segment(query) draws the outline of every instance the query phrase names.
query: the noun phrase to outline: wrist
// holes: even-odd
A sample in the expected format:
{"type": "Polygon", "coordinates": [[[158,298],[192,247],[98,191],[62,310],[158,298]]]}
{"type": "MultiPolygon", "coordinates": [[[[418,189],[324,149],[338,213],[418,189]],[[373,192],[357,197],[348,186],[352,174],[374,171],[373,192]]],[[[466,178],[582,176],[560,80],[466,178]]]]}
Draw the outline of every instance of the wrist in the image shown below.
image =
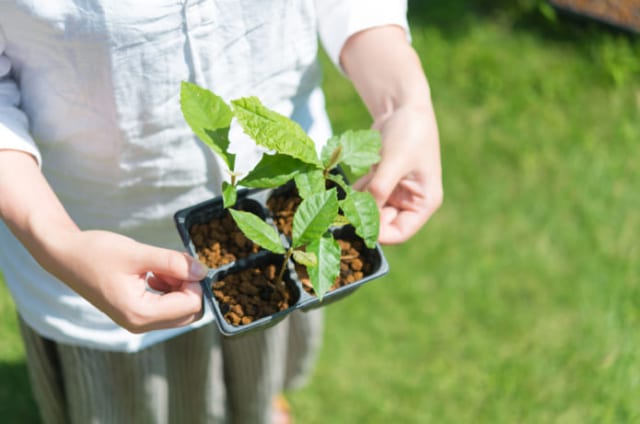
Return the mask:
{"type": "Polygon", "coordinates": [[[434,119],[435,112],[434,112],[432,104],[429,102],[416,102],[412,103],[395,105],[384,112],[373,117],[374,119],[372,127],[381,131],[385,124],[395,116],[408,124],[413,121],[420,122],[428,122],[434,119]]]}
{"type": "Polygon", "coordinates": [[[400,27],[388,26],[363,31],[352,36],[346,43],[342,53],[342,62],[347,74],[363,100],[373,118],[378,121],[391,114],[398,109],[407,107],[420,108],[431,108],[431,97],[430,88],[419,57],[406,38],[404,31],[400,27]]]}
{"type": "Polygon", "coordinates": [[[58,199],[48,184],[37,164],[30,155],[23,152],[5,150],[0,152],[0,215],[12,232],[29,251],[39,263],[43,264],[52,253],[56,251],[56,246],[70,240],[70,235],[81,231],[71,219],[58,199]]]}

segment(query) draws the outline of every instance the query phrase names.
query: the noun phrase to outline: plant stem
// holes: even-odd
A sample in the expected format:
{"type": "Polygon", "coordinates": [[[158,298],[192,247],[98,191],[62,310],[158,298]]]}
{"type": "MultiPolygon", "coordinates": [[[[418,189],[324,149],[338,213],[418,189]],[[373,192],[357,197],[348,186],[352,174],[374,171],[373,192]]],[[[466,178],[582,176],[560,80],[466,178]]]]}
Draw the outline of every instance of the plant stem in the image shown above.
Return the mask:
{"type": "Polygon", "coordinates": [[[286,253],[285,256],[284,260],[281,266],[276,283],[276,287],[280,290],[282,294],[284,294],[285,288],[285,286],[283,280],[284,272],[286,268],[288,261],[293,253],[293,248],[289,248],[286,253]]]}
{"type": "Polygon", "coordinates": [[[323,178],[326,182],[329,178],[330,169],[329,168],[325,168],[324,170],[323,168],[323,178]]]}

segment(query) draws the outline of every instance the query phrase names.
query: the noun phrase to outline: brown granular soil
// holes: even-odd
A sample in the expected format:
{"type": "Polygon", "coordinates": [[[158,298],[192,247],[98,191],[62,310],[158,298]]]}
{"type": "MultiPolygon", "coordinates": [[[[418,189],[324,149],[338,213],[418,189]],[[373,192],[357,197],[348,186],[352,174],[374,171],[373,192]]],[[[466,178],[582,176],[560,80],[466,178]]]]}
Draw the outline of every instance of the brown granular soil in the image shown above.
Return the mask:
{"type": "MultiPolygon", "coordinates": [[[[338,239],[337,240],[341,248],[341,258],[340,273],[335,282],[329,290],[331,291],[360,280],[365,277],[372,274],[374,270],[371,262],[367,260],[367,249],[363,242],[359,237],[355,236],[354,240],[338,239]]],[[[268,198],[266,203],[269,210],[279,231],[290,237],[292,233],[292,226],[294,213],[302,200],[298,194],[295,186],[288,190],[282,190],[274,193],[268,198]]],[[[295,269],[302,284],[305,291],[311,295],[315,295],[312,287],[305,267],[296,263],[295,269]]]]}
{"type": "Polygon", "coordinates": [[[289,238],[292,238],[292,232],[293,218],[296,210],[302,200],[294,186],[291,190],[280,192],[279,193],[275,192],[268,198],[266,204],[272,216],[274,223],[280,232],[289,238]]]}
{"type": "Polygon", "coordinates": [[[280,287],[276,287],[278,266],[269,264],[262,267],[252,268],[236,273],[228,274],[222,279],[212,284],[212,291],[219,304],[222,314],[228,323],[235,326],[246,325],[265,316],[271,315],[291,307],[296,300],[294,294],[288,285],[284,284],[280,287]]]}
{"type": "MultiPolygon", "coordinates": [[[[329,292],[360,280],[373,273],[373,264],[366,259],[366,253],[367,248],[361,240],[348,240],[338,239],[337,241],[341,248],[341,254],[340,273],[329,290],[329,292]]],[[[302,284],[304,290],[311,295],[315,295],[313,288],[310,282],[308,274],[304,266],[296,264],[295,269],[302,284]]]]}
{"type": "MultiPolygon", "coordinates": [[[[291,184],[282,188],[281,190],[274,191],[267,200],[266,205],[269,210],[275,224],[279,231],[290,239],[292,236],[293,219],[295,212],[302,201],[295,186],[291,184]]],[[[338,199],[344,199],[344,193],[342,189],[338,187],[331,181],[327,181],[327,188],[337,187],[338,188],[338,199]]]]}
{"type": "Polygon", "coordinates": [[[640,33],[640,0],[551,0],[551,3],[561,8],[569,10],[573,12],[601,20],[611,24],[621,26],[640,33]]]}
{"type": "Polygon", "coordinates": [[[190,229],[190,234],[200,261],[204,264],[211,268],[216,268],[248,256],[259,251],[260,247],[247,238],[239,229],[228,211],[220,218],[215,218],[206,223],[196,224],[192,225],[190,229]]]}

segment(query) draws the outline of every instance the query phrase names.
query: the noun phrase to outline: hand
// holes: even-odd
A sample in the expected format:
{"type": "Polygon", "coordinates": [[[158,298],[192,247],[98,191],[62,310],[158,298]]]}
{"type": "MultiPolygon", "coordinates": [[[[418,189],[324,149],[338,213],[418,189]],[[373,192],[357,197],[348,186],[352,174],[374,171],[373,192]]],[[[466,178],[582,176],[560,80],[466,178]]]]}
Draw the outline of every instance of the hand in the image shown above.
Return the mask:
{"type": "Polygon", "coordinates": [[[416,233],[442,203],[443,195],[438,130],[431,102],[430,89],[418,55],[409,43],[405,31],[395,24],[367,29],[356,33],[347,40],[341,52],[341,63],[374,119],[373,127],[381,132],[382,138],[381,162],[371,172],[356,183],[355,188],[370,190],[377,202],[381,213],[379,242],[389,244],[404,242],[416,233]]]}
{"type": "Polygon", "coordinates": [[[142,244],[121,235],[103,231],[75,231],[65,237],[50,250],[56,259],[48,268],[55,275],[121,326],[133,332],[139,332],[186,325],[199,319],[202,313],[202,291],[198,281],[206,277],[207,269],[196,260],[183,253],[142,244]],[[154,289],[162,293],[148,290],[145,281],[154,289]],[[147,279],[147,272],[154,273],[147,279]]]}
{"type": "Polygon", "coordinates": [[[129,238],[113,233],[102,231],[81,231],[71,219],[44,177],[33,157],[23,152],[0,149],[0,216],[42,267],[62,281],[123,327],[133,332],[139,332],[186,325],[198,319],[202,313],[202,291],[198,281],[205,277],[207,269],[196,260],[182,253],[139,243],[129,238]],[[149,287],[164,293],[156,293],[147,289],[147,275],[150,271],[153,275],[148,281],[149,287]]]}
{"type": "Polygon", "coordinates": [[[385,244],[392,244],[404,242],[414,235],[440,206],[443,199],[443,194],[438,130],[433,110],[429,104],[422,106],[407,106],[401,107],[375,121],[373,127],[379,130],[382,136],[381,162],[372,171],[354,184],[355,188],[370,191],[376,200],[380,209],[381,219],[379,242],[385,244]]]}

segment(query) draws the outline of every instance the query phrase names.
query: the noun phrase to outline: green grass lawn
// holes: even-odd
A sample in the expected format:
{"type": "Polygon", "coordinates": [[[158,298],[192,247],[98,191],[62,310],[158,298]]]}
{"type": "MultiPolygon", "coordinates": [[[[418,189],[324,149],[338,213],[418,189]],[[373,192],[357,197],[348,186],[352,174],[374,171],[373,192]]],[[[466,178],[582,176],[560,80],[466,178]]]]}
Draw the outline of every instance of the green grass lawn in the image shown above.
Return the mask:
{"type": "Polygon", "coordinates": [[[38,423],[39,416],[32,398],[29,385],[27,372],[24,360],[24,352],[18,329],[15,313],[15,308],[0,274],[0,400],[0,421],[8,423],[38,423]]]}
{"type": "MultiPolygon", "coordinates": [[[[298,423],[640,423],[640,98],[640,40],[588,22],[557,16],[534,0],[494,0],[431,2],[417,0],[410,3],[413,40],[429,76],[441,134],[445,195],[444,205],[418,235],[405,245],[384,247],[392,269],[387,276],[364,287],[346,299],[328,307],[325,343],[309,386],[289,394],[298,423]]],[[[0,285],[0,414],[7,423],[35,420],[12,305],[4,288],[0,285]]],[[[327,96],[336,131],[369,126],[369,117],[349,84],[325,62],[327,96]]]]}

